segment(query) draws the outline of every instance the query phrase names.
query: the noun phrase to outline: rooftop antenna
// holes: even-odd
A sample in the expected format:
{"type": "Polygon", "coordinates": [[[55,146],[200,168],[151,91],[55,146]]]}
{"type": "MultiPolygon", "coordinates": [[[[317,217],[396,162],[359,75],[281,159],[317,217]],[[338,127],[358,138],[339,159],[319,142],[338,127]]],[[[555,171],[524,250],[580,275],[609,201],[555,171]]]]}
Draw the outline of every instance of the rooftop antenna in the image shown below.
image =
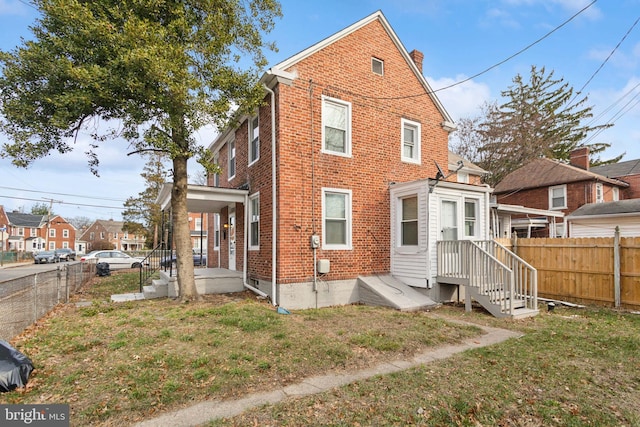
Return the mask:
{"type": "Polygon", "coordinates": [[[437,168],[437,172],[435,178],[435,183],[431,186],[430,187],[429,192],[431,193],[435,187],[441,180],[445,180],[447,179],[452,175],[456,173],[465,166],[462,160],[458,160],[457,164],[457,168],[453,171],[446,175],[445,174],[439,164],[434,159],[434,162],[437,168]]]}

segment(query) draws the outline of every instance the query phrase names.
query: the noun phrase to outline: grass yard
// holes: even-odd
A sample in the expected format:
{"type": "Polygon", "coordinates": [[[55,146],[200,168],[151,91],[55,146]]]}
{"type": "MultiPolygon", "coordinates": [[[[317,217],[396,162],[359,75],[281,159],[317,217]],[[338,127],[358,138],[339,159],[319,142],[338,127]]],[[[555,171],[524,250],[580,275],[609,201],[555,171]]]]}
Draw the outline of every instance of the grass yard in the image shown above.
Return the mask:
{"type": "Polygon", "coordinates": [[[137,273],[117,273],[108,277],[97,278],[77,296],[89,305],[63,305],[11,343],[33,360],[36,368],[26,389],[0,394],[1,403],[70,403],[72,426],[127,425],[208,399],[227,399],[299,382],[302,378],[332,371],[352,371],[480,334],[477,326],[462,326],[447,319],[518,330],[526,335],[494,346],[469,351],[414,369],[357,382],[325,393],[250,410],[235,418],[212,421],[209,426],[408,426],[640,426],[640,315],[601,309],[575,309],[560,307],[531,319],[515,321],[498,320],[480,310],[465,314],[463,307],[444,306],[432,313],[403,313],[383,308],[352,306],[293,312],[290,316],[277,314],[273,307],[250,293],[208,296],[201,302],[184,304],[166,299],[115,304],[108,301],[110,294],[137,291],[137,273]]]}
{"type": "Polygon", "coordinates": [[[1,403],[70,403],[71,426],[98,425],[126,425],[207,399],[226,399],[295,383],[308,376],[334,371],[353,371],[404,355],[409,356],[429,348],[479,335],[480,329],[474,326],[463,326],[433,317],[428,313],[401,313],[393,310],[363,306],[352,306],[295,312],[290,315],[277,314],[273,306],[248,292],[232,295],[207,296],[200,302],[184,304],[166,299],[111,304],[110,294],[137,291],[138,274],[118,272],[106,277],[97,277],[77,296],[79,300],[59,307],[11,343],[30,358],[36,367],[25,389],[0,395],[1,403]]]}

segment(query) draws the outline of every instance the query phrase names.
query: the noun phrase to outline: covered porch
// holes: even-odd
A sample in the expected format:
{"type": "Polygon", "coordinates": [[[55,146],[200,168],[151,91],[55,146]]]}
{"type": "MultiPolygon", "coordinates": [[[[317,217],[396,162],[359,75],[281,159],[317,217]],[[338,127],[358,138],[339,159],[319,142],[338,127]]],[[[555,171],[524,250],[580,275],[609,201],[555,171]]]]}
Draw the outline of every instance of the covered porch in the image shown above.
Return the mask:
{"type": "MultiPolygon", "coordinates": [[[[247,284],[247,253],[248,247],[246,242],[247,228],[248,190],[204,186],[198,185],[188,185],[187,200],[187,209],[188,213],[217,214],[221,217],[220,222],[208,221],[209,226],[212,230],[219,226],[224,234],[224,239],[220,238],[209,242],[206,254],[206,266],[194,270],[197,291],[202,294],[213,293],[240,292],[246,288],[254,289],[247,284]],[[242,211],[242,220],[240,224],[236,224],[234,214],[238,211],[242,211]],[[235,259],[238,254],[241,261],[236,265],[235,259]],[[235,233],[238,226],[243,233],[235,233]]],[[[172,248],[172,224],[171,205],[172,183],[165,183],[159,193],[157,201],[161,208],[163,215],[167,213],[168,223],[166,228],[168,232],[163,233],[162,239],[163,247],[172,248]]],[[[167,296],[174,297],[179,296],[179,278],[176,271],[170,265],[160,272],[161,280],[153,285],[161,289],[167,286],[168,291],[160,291],[158,296],[167,296]]],[[[221,230],[215,230],[210,235],[214,235],[221,230]]],[[[193,255],[202,257],[202,253],[193,255]]]]}

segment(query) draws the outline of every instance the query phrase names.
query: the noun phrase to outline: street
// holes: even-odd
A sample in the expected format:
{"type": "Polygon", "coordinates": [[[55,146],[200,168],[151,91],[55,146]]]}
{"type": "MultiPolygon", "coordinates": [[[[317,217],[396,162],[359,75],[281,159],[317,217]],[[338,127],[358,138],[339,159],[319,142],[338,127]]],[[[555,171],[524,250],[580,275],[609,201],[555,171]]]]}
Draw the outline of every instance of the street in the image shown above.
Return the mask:
{"type": "Polygon", "coordinates": [[[41,272],[52,271],[63,267],[68,264],[78,263],[80,261],[72,261],[66,262],[62,262],[53,264],[36,264],[32,263],[13,266],[10,264],[5,264],[0,270],[0,284],[5,281],[41,272]]]}

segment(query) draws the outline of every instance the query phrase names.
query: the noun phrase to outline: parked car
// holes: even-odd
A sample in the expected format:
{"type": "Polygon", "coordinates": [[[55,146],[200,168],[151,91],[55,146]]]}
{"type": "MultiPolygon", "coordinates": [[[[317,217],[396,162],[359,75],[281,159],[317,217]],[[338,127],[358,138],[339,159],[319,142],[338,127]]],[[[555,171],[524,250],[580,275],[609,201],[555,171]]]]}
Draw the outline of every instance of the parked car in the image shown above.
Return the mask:
{"type": "Polygon", "coordinates": [[[98,251],[93,251],[81,257],[80,262],[104,262],[109,264],[110,269],[127,268],[136,268],[140,267],[145,257],[133,257],[119,250],[96,250],[98,251]]]}
{"type": "MultiPolygon", "coordinates": [[[[194,266],[207,266],[207,258],[206,254],[201,254],[194,251],[193,254],[193,260],[194,266]]],[[[171,264],[175,265],[176,261],[176,255],[174,252],[171,256],[163,257],[160,262],[161,267],[167,267],[171,264]]]]}
{"type": "Polygon", "coordinates": [[[75,260],[76,258],[76,252],[73,250],[69,248],[60,248],[55,250],[56,254],[58,254],[60,261],[66,261],[75,260]]]}
{"type": "Polygon", "coordinates": [[[60,260],[58,254],[54,251],[42,251],[35,254],[34,255],[34,264],[51,263],[58,263],[60,260]]]}

